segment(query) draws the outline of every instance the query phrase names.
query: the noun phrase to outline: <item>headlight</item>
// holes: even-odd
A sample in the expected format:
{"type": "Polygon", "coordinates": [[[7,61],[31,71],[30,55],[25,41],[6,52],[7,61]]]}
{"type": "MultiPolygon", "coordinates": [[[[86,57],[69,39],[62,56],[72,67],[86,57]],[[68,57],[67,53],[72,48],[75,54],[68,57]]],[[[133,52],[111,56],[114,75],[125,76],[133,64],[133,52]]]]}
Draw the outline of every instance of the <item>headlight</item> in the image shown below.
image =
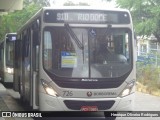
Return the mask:
{"type": "Polygon", "coordinates": [[[6,68],[6,72],[12,74],[13,74],[13,68],[8,68],[10,67],[6,68]]]}
{"type": "Polygon", "coordinates": [[[55,97],[59,95],[55,92],[55,91],[49,84],[47,81],[43,80],[41,80],[42,85],[45,90],[47,94],[55,97]]]}
{"type": "Polygon", "coordinates": [[[133,88],[135,84],[135,81],[132,81],[129,83],[128,84],[125,88],[120,95],[120,97],[123,97],[128,95],[131,94],[133,88]]]}

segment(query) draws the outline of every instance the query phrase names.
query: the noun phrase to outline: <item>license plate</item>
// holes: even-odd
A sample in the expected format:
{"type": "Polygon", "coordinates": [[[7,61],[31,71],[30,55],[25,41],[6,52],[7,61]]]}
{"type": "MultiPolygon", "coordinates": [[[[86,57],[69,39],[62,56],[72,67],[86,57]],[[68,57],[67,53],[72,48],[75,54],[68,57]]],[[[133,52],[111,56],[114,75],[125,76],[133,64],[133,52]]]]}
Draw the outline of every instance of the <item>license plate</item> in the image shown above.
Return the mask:
{"type": "Polygon", "coordinates": [[[97,106],[82,106],[81,109],[81,111],[98,111],[98,110],[97,106]]]}

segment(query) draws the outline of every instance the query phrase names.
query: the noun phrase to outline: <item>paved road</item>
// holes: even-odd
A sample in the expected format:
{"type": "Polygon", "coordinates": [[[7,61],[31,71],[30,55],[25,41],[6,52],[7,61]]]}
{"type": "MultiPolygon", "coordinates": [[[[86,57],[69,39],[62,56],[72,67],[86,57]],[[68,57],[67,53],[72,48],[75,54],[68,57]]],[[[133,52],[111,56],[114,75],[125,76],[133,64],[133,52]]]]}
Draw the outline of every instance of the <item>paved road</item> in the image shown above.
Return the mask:
{"type": "MultiPolygon", "coordinates": [[[[149,113],[154,114],[159,113],[160,116],[160,97],[155,96],[139,92],[136,92],[135,98],[135,102],[134,111],[141,111],[137,113],[141,114],[141,113],[143,114],[142,110],[143,111],[149,111],[149,113]],[[153,112],[151,111],[159,111],[157,112],[151,113],[153,112]]],[[[115,120],[160,120],[160,117],[121,117],[123,118],[119,117],[115,120]]]]}
{"type": "MultiPolygon", "coordinates": [[[[25,108],[20,104],[19,99],[19,94],[15,92],[11,89],[6,89],[1,83],[0,86],[0,110],[7,111],[23,111],[27,108],[25,108]]],[[[138,92],[136,92],[135,99],[135,105],[134,110],[137,111],[159,111],[159,115],[160,113],[160,97],[153,96],[151,95],[138,92]]],[[[116,120],[160,120],[160,117],[153,117],[155,118],[147,117],[117,117],[116,120]]],[[[75,118],[73,119],[68,119],[67,120],[75,120],[75,118]]],[[[5,120],[3,119],[5,118],[1,118],[0,120],[5,120]]],[[[6,120],[11,120],[13,119],[4,119],[6,120]]],[[[81,117],[81,120],[85,120],[84,118],[82,119],[81,117]]],[[[63,119],[57,119],[57,120],[61,120],[63,119]]],[[[67,119],[64,119],[62,120],[66,120],[67,119]]],[[[19,118],[18,120],[20,120],[19,118]]]]}
{"type": "Polygon", "coordinates": [[[135,103],[135,108],[133,108],[137,111],[160,111],[160,97],[155,96],[151,95],[138,92],[136,92],[135,103]]]}

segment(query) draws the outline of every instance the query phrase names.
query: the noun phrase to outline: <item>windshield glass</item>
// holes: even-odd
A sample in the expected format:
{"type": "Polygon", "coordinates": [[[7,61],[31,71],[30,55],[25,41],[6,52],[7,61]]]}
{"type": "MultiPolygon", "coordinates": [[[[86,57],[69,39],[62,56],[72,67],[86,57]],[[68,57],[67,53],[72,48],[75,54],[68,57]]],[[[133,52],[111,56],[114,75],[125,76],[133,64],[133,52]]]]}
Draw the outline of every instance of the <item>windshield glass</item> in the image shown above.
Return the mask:
{"type": "Polygon", "coordinates": [[[131,54],[131,32],[129,29],[111,28],[80,28],[70,27],[71,32],[77,37],[72,37],[65,27],[47,27],[44,29],[43,52],[43,61],[44,69],[48,72],[57,76],[63,77],[74,78],[109,78],[120,77],[130,71],[132,66],[131,63],[132,59],[131,54]],[[82,44],[83,48],[78,47],[76,40],[77,41],[82,44]]]}
{"type": "Polygon", "coordinates": [[[6,65],[9,67],[13,67],[13,42],[11,41],[6,41],[6,65]]]}

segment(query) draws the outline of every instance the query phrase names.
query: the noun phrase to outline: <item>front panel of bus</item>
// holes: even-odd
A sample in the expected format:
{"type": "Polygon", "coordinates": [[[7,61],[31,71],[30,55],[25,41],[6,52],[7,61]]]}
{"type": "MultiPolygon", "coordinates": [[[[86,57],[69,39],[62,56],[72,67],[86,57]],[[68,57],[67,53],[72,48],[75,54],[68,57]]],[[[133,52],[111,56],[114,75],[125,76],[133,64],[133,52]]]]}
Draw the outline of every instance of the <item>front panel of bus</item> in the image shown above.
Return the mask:
{"type": "Polygon", "coordinates": [[[4,42],[3,40],[0,44],[0,80],[3,80],[4,78],[4,42]]]}
{"type": "Polygon", "coordinates": [[[132,23],[128,12],[105,11],[103,10],[99,11],[93,10],[79,10],[75,11],[71,10],[45,10],[43,17],[44,24],[42,34],[42,49],[41,54],[42,58],[42,62],[40,66],[40,92],[40,110],[58,110],[62,111],[65,110],[80,110],[84,111],[109,110],[122,110],[131,108],[132,101],[133,89],[135,77],[133,59],[133,42],[132,23]]]}
{"type": "Polygon", "coordinates": [[[13,71],[14,73],[13,64],[13,58],[14,46],[14,42],[16,39],[16,34],[7,34],[5,38],[5,46],[4,50],[5,48],[4,55],[5,55],[4,58],[4,82],[13,82],[13,71]]]}

